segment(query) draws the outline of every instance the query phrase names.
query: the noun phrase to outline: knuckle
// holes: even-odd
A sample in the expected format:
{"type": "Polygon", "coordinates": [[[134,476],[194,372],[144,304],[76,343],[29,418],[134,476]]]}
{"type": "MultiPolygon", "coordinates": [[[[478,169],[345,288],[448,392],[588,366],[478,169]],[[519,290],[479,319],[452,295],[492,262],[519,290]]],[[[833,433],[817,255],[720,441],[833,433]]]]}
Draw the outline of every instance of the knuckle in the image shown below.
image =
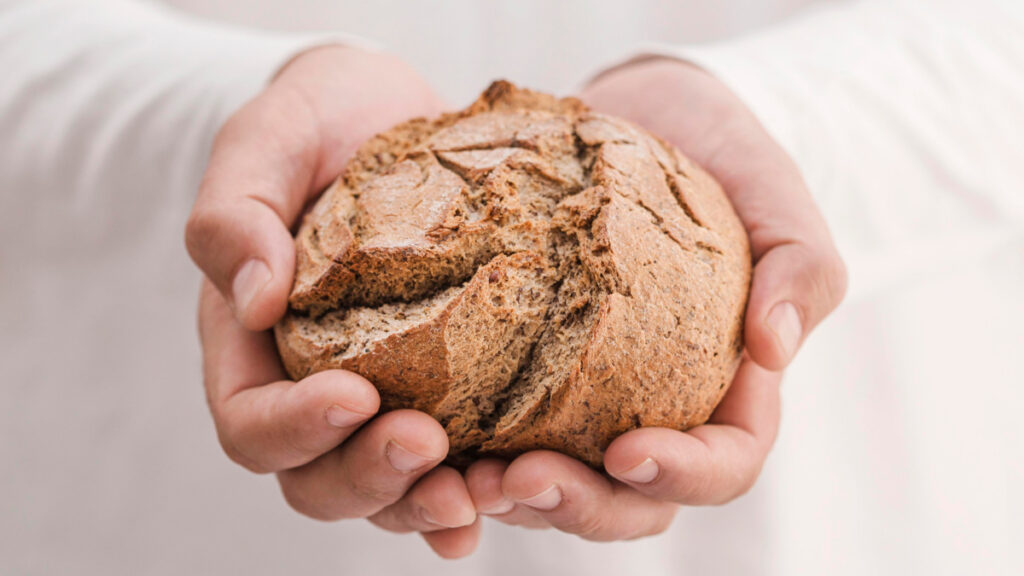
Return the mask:
{"type": "Polygon", "coordinates": [[[281,432],[282,436],[280,442],[287,459],[294,462],[297,465],[313,459],[323,453],[329,447],[321,446],[315,439],[315,430],[295,429],[297,430],[288,430],[281,432]]]}
{"type": "Polygon", "coordinates": [[[205,247],[211,244],[218,228],[215,215],[201,204],[196,204],[186,223],[185,232],[186,248],[193,260],[199,263],[205,247]]]}
{"type": "Polygon", "coordinates": [[[260,461],[250,456],[242,447],[238,440],[240,436],[237,426],[231,426],[228,420],[221,411],[211,405],[211,411],[214,421],[219,444],[227,457],[236,464],[255,474],[265,474],[274,470],[260,463],[260,461]]]}
{"type": "Polygon", "coordinates": [[[272,471],[261,465],[256,461],[248,456],[233,443],[222,438],[220,443],[224,452],[231,461],[247,470],[256,474],[264,474],[272,471]]]}
{"type": "Polygon", "coordinates": [[[367,520],[372,524],[383,530],[398,534],[405,534],[416,531],[414,527],[410,526],[407,522],[402,519],[397,517],[394,511],[389,508],[368,517],[367,520]]]}
{"type": "Polygon", "coordinates": [[[673,523],[678,506],[672,505],[671,507],[667,507],[664,512],[660,513],[651,523],[642,530],[628,539],[633,539],[657,535],[665,532],[673,523]]]}
{"type": "Polygon", "coordinates": [[[561,522],[561,529],[566,532],[574,534],[588,541],[606,541],[610,539],[609,535],[605,529],[605,525],[600,515],[592,514],[580,514],[561,522]]]}
{"type": "Polygon", "coordinates": [[[849,280],[848,271],[844,261],[837,253],[833,259],[829,273],[831,292],[833,298],[834,306],[838,306],[847,293],[849,280]]]}
{"type": "Polygon", "coordinates": [[[730,501],[740,497],[751,491],[756,484],[760,474],[761,466],[759,465],[747,469],[738,475],[735,485],[736,487],[732,494],[727,497],[722,503],[730,501]]]}
{"type": "Polygon", "coordinates": [[[360,501],[370,505],[382,507],[390,504],[398,500],[402,494],[397,492],[389,487],[383,486],[373,482],[360,479],[356,479],[350,485],[350,489],[353,496],[360,501]]]}
{"type": "Polygon", "coordinates": [[[218,430],[218,439],[224,453],[231,461],[251,472],[257,474],[263,474],[271,472],[271,470],[246,454],[230,436],[218,430]]]}
{"type": "Polygon", "coordinates": [[[323,475],[323,469],[304,467],[281,471],[277,475],[284,499],[292,509],[303,515],[316,520],[328,522],[346,519],[366,518],[376,515],[388,507],[379,501],[367,502],[351,484],[346,491],[341,485],[323,475]]]}
{"type": "Polygon", "coordinates": [[[712,487],[715,483],[712,479],[712,475],[708,474],[700,474],[694,476],[690,482],[684,483],[675,499],[678,503],[694,504],[698,504],[702,503],[707,499],[707,495],[712,491],[712,487]]]}
{"type": "Polygon", "coordinates": [[[845,296],[848,283],[848,272],[844,262],[835,250],[830,249],[810,257],[803,274],[805,288],[817,304],[810,309],[819,311],[822,317],[836,308],[845,296]]]}
{"type": "MultiPolygon", "coordinates": [[[[321,436],[317,419],[312,418],[296,419],[289,418],[287,414],[275,414],[267,417],[268,421],[278,422],[277,427],[269,427],[266,433],[268,441],[273,445],[279,447],[281,459],[285,462],[287,467],[291,467],[303,464],[317,457],[330,450],[333,446],[325,444],[325,439],[321,436]]],[[[280,404],[276,404],[271,410],[283,410],[280,404]]]]}
{"type": "Polygon", "coordinates": [[[758,462],[757,464],[749,465],[733,471],[728,472],[720,471],[716,473],[713,485],[723,487],[716,491],[709,491],[705,504],[718,505],[726,504],[748,493],[755,486],[764,462],[758,462]]]}
{"type": "Polygon", "coordinates": [[[738,486],[736,491],[729,500],[733,500],[738,498],[748,493],[753,487],[756,483],[755,478],[749,478],[743,480],[738,486]]]}
{"type": "Polygon", "coordinates": [[[847,270],[845,264],[839,255],[835,251],[831,251],[821,256],[817,262],[818,276],[821,290],[832,308],[838,305],[845,293],[848,280],[847,270]]]}
{"type": "Polygon", "coordinates": [[[682,473],[678,479],[666,487],[668,499],[678,504],[695,505],[704,504],[708,497],[713,491],[715,486],[720,482],[718,473],[709,462],[705,462],[703,466],[697,467],[690,473],[682,473]]]}
{"type": "Polygon", "coordinates": [[[285,475],[279,478],[282,494],[288,506],[297,512],[312,519],[326,522],[338,520],[342,516],[331,513],[328,507],[324,506],[310,495],[307,491],[303,489],[295,482],[287,480],[285,475]]]}

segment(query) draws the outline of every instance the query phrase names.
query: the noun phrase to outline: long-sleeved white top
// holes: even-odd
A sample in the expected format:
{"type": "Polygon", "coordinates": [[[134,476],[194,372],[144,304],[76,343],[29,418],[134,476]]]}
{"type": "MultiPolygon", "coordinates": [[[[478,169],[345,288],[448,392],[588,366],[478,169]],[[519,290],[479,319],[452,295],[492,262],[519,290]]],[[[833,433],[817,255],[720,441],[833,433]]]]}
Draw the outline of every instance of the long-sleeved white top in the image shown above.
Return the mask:
{"type": "Polygon", "coordinates": [[[797,8],[801,1],[666,2],[494,1],[402,2],[176,0],[178,8],[127,0],[0,0],[0,368],[0,573],[423,573],[862,574],[866,573],[1011,574],[1024,572],[1021,487],[1024,483],[1024,434],[1016,422],[1024,371],[1016,358],[1024,339],[1024,4],[1013,0],[865,0],[797,8]],[[370,39],[412,61],[454,104],[462,104],[496,75],[562,93],[602,66],[637,50],[688,57],[718,75],[742,97],[799,163],[850,267],[852,295],[808,343],[786,377],[782,434],[759,483],[750,494],[722,508],[685,509],[669,533],[633,543],[592,544],[552,532],[530,532],[488,523],[478,555],[456,564],[441,564],[416,537],[389,535],[359,521],[325,527],[288,511],[270,477],[251,477],[221,456],[202,398],[192,313],[198,277],[183,251],[183,227],[214,133],[229,113],[258,91],[281,64],[312,43],[349,40],[341,32],[370,39]]]}

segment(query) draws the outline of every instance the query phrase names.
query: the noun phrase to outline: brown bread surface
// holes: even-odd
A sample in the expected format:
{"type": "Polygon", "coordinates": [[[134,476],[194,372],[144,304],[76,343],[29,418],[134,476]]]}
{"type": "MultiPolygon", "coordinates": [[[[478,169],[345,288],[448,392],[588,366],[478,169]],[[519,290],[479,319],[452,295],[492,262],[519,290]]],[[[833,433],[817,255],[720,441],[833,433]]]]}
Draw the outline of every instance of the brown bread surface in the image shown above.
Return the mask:
{"type": "Polygon", "coordinates": [[[383,409],[414,408],[431,414],[445,426],[451,440],[450,461],[462,464],[485,454],[508,458],[532,449],[554,449],[599,467],[605,447],[618,435],[643,425],[686,429],[705,422],[725,393],[738,366],[751,267],[747,235],[718,183],[675,149],[627,121],[596,114],[574,99],[559,99],[496,81],[470,108],[432,120],[416,119],[369,140],[305,218],[297,234],[297,272],[287,315],[274,330],[287,373],[295,380],[324,369],[343,368],[363,375],[379,388],[383,409]]]}

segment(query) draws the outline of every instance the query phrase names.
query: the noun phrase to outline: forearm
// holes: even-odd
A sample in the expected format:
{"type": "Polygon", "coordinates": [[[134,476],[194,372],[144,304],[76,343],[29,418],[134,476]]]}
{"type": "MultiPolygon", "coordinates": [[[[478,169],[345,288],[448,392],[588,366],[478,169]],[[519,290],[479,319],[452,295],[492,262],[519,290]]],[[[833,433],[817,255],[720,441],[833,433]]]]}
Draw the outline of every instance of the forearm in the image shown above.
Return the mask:
{"type": "Polygon", "coordinates": [[[917,269],[942,265],[953,252],[969,258],[1020,233],[1024,219],[1024,167],[1019,158],[1024,130],[1024,19],[1015,2],[993,0],[973,3],[870,0],[818,10],[760,34],[704,48],[652,47],[654,53],[674,55],[699,63],[728,84],[746,103],[796,161],[822,209],[851,269],[854,292],[862,293],[917,269]],[[915,254],[913,266],[907,266],[907,254],[915,254]]]}

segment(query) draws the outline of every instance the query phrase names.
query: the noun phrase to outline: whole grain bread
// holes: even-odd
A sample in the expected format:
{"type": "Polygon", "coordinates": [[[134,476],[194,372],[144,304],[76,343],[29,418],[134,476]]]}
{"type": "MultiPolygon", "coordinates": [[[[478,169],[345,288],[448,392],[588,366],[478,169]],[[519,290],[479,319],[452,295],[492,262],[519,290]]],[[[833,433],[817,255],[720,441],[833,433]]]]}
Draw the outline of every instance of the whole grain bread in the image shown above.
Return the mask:
{"type": "Polygon", "coordinates": [[[704,423],[726,391],[739,363],[751,265],[746,233],[717,182],[675,149],[627,121],[596,114],[574,99],[559,99],[496,81],[470,108],[431,120],[417,118],[369,140],[305,218],[296,236],[298,269],[287,314],[274,330],[286,371],[296,380],[325,369],[342,368],[362,374],[378,387],[384,409],[415,408],[435,416],[450,434],[450,460],[460,464],[485,454],[509,458],[530,449],[555,449],[598,467],[605,447],[618,435],[643,425],[684,429],[704,423]]]}

